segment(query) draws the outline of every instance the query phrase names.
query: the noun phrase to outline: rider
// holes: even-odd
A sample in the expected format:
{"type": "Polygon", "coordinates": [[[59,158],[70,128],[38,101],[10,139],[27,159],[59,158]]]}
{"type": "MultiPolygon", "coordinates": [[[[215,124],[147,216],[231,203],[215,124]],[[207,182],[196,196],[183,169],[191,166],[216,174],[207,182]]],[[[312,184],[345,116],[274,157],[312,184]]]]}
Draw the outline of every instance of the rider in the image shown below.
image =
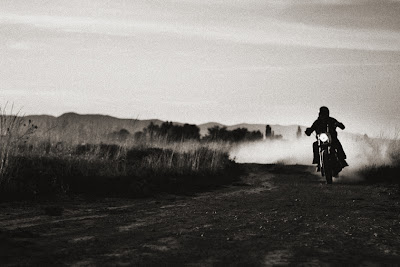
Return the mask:
{"type": "MultiPolygon", "coordinates": [[[[336,149],[338,157],[342,167],[348,166],[346,160],[346,155],[340,142],[337,137],[336,126],[343,130],[346,129],[344,125],[333,118],[329,116],[329,109],[323,105],[320,110],[318,119],[314,122],[310,128],[307,128],[305,132],[308,137],[314,130],[318,134],[326,132],[327,126],[329,127],[329,132],[332,138],[332,147],[336,149]]],[[[312,164],[317,164],[317,170],[320,171],[320,161],[318,147],[318,142],[313,142],[313,151],[314,155],[312,164]]]]}

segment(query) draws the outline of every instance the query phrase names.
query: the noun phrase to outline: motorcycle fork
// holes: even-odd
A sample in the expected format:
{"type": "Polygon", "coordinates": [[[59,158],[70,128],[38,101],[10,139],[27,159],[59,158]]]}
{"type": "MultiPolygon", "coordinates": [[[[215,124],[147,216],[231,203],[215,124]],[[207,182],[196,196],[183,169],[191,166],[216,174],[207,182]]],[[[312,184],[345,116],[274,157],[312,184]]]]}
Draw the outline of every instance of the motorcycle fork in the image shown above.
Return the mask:
{"type": "MultiPolygon", "coordinates": [[[[322,141],[318,140],[319,151],[320,161],[320,168],[322,176],[325,176],[325,167],[323,165],[323,154],[324,148],[321,146],[321,142],[322,141]]],[[[331,154],[330,153],[330,146],[327,146],[325,149],[327,149],[327,155],[331,154]]]]}
{"type": "Polygon", "coordinates": [[[321,141],[318,139],[319,155],[319,166],[320,164],[319,168],[320,166],[321,175],[324,176],[323,163],[323,149],[321,145],[321,141]]]}

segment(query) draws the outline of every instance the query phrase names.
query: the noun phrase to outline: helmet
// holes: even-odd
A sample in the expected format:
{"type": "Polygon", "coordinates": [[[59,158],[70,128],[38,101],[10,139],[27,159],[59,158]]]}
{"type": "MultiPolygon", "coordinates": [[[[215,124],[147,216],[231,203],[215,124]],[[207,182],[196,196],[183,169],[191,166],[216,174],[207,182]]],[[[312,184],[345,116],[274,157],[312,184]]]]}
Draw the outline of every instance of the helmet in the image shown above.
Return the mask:
{"type": "Polygon", "coordinates": [[[321,108],[320,106],[319,116],[325,117],[329,117],[329,110],[326,106],[322,106],[321,108]]]}

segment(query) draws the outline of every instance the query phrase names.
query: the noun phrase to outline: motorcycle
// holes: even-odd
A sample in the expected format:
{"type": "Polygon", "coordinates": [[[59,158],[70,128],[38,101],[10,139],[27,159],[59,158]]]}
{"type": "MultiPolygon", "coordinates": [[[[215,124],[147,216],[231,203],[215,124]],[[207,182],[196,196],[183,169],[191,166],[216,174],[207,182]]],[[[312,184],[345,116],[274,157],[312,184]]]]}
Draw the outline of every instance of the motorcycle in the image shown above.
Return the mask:
{"type": "Polygon", "coordinates": [[[324,133],[317,134],[317,139],[319,152],[320,164],[320,169],[322,177],[325,177],[327,184],[332,184],[332,177],[337,177],[339,172],[343,169],[341,165],[338,157],[337,152],[332,143],[332,138],[328,131],[324,133]]]}

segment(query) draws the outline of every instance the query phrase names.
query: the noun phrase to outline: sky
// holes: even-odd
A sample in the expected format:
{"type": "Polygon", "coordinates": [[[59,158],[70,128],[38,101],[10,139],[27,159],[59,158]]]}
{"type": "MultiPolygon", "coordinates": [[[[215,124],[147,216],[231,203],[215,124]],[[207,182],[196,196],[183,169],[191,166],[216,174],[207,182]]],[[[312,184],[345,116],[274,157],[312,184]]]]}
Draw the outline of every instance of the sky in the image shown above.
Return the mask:
{"type": "Polygon", "coordinates": [[[229,125],[246,123],[311,125],[317,116],[319,107],[323,105],[330,107],[331,115],[346,125],[346,131],[374,136],[400,134],[400,0],[386,0],[200,0],[137,0],[133,1],[103,0],[0,0],[0,107],[8,102],[22,108],[23,114],[46,114],[58,116],[66,112],[75,112],[83,114],[106,114],[122,118],[157,119],[192,123],[219,122],[229,125]]]}

